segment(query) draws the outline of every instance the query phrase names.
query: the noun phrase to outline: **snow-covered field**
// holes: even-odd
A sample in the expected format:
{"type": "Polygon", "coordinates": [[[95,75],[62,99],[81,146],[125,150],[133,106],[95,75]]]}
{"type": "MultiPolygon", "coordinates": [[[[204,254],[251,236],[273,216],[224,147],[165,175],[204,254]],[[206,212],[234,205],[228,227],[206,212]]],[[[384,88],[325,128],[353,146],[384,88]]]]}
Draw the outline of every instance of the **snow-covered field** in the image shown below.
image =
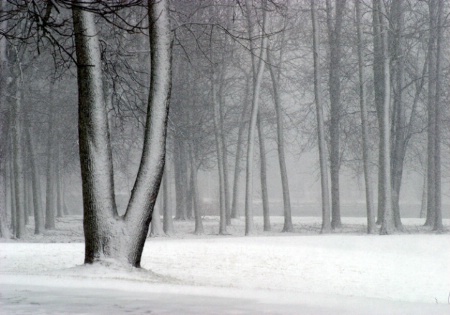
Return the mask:
{"type": "MultiPolygon", "coordinates": [[[[448,233],[436,235],[420,228],[422,220],[412,219],[404,220],[407,233],[390,236],[364,235],[364,219],[344,218],[345,227],[342,234],[319,235],[320,220],[316,218],[294,218],[296,233],[280,234],[282,218],[272,218],[274,232],[260,232],[254,237],[241,237],[243,221],[234,220],[230,236],[217,236],[217,218],[206,218],[205,223],[206,236],[195,236],[188,233],[193,230],[193,222],[176,222],[177,236],[150,238],[146,244],[142,264],[145,270],[126,270],[113,266],[109,269],[99,266],[83,266],[81,217],[65,217],[58,222],[57,229],[42,236],[31,236],[24,242],[13,241],[0,243],[0,314],[266,314],[450,314],[450,237],[448,233]]],[[[445,220],[446,227],[450,222],[445,220]]]]}

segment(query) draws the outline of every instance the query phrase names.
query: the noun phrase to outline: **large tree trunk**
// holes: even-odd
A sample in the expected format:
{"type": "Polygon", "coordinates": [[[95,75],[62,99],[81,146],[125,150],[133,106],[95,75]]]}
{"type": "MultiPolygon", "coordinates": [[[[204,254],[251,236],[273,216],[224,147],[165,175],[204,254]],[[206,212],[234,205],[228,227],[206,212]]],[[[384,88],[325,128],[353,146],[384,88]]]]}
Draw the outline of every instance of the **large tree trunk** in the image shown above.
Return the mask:
{"type": "Polygon", "coordinates": [[[326,146],[323,111],[322,98],[320,87],[320,76],[319,53],[319,29],[316,14],[315,0],[311,0],[311,9],[313,29],[313,45],[314,67],[314,87],[316,110],[318,137],[319,159],[320,163],[321,185],[322,207],[322,224],[321,233],[327,233],[331,232],[330,207],[330,200],[328,178],[328,166],[326,154],[326,146]]]}
{"type": "Polygon", "coordinates": [[[373,210],[372,187],[369,146],[368,141],[369,135],[367,119],[367,107],[366,103],[365,80],[364,66],[363,53],[361,24],[362,16],[360,6],[361,0],[355,0],[356,10],[356,21],[358,44],[358,58],[359,80],[360,107],[361,113],[362,140],[363,162],[365,185],[367,216],[367,233],[371,234],[374,233],[376,228],[375,223],[373,210]]]}
{"type": "Polygon", "coordinates": [[[100,47],[93,13],[74,6],[72,10],[73,14],[77,60],[79,105],[79,137],[84,213],[85,253],[85,263],[113,260],[140,268],[141,257],[160,184],[165,160],[165,145],[171,74],[170,32],[168,14],[168,2],[164,0],[148,2],[149,12],[151,66],[150,89],[142,156],[137,176],[125,215],[120,217],[117,211],[114,193],[113,172],[107,113],[103,95],[100,47]]]}
{"type": "Polygon", "coordinates": [[[331,192],[331,204],[332,218],[331,225],[333,229],[342,227],[340,209],[340,188],[339,184],[340,162],[340,126],[341,104],[340,100],[341,96],[340,68],[341,58],[341,35],[343,15],[345,6],[345,0],[337,1],[334,15],[333,16],[331,1],[327,0],[327,22],[329,38],[330,52],[329,76],[330,104],[330,148],[331,192]]]}

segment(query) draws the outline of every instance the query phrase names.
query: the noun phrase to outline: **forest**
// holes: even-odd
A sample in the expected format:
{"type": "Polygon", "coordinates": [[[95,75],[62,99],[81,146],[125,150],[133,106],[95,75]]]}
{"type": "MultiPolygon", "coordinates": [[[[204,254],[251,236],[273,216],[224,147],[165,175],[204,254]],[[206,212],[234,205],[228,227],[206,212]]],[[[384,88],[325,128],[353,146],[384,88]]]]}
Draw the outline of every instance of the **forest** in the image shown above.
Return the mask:
{"type": "MultiPolygon", "coordinates": [[[[366,246],[374,239],[376,251],[389,245],[391,235],[402,237],[397,244],[400,252],[411,236],[417,246],[448,244],[450,217],[450,31],[450,3],[441,0],[114,0],[0,0],[0,245],[7,254],[0,264],[8,269],[8,258],[16,249],[31,243],[84,243],[78,254],[86,265],[141,267],[166,274],[149,263],[148,246],[158,247],[160,258],[172,266],[177,255],[196,265],[185,251],[192,245],[221,256],[220,246],[236,251],[236,246],[249,246],[251,254],[265,236],[270,247],[274,237],[284,237],[273,255],[285,256],[298,235],[306,235],[313,246],[340,247],[339,239],[366,246]],[[215,247],[195,241],[212,239],[219,244],[215,247]]],[[[441,277],[449,268],[440,265],[433,277],[441,277]]],[[[211,282],[212,275],[204,283],[222,287],[227,284],[211,282]]],[[[422,296],[402,300],[422,301],[422,296]]],[[[183,278],[179,272],[166,277],[183,278]]],[[[407,256],[421,255],[413,249],[407,256]]],[[[411,270],[423,267],[419,262],[411,270]]],[[[208,268],[218,268],[213,261],[208,268]]],[[[379,298],[376,293],[366,297],[379,298]]],[[[265,283],[256,288],[266,289],[265,283]]]]}

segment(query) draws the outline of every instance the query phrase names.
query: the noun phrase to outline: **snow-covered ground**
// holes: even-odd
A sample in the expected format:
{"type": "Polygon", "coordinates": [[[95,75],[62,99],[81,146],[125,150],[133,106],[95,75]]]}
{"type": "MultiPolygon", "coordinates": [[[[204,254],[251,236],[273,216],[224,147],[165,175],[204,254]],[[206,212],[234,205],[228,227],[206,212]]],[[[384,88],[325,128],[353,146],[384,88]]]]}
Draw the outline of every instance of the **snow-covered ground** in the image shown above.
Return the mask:
{"type": "MultiPolygon", "coordinates": [[[[96,266],[82,266],[84,245],[80,241],[82,231],[80,217],[67,217],[60,220],[57,230],[38,237],[30,236],[27,243],[13,241],[0,243],[0,314],[265,314],[450,314],[450,237],[448,233],[438,235],[424,231],[420,226],[422,221],[414,219],[404,220],[408,231],[421,232],[417,234],[406,233],[392,236],[364,235],[364,219],[345,219],[346,226],[341,234],[318,235],[319,218],[294,218],[297,233],[260,232],[254,237],[236,237],[242,233],[242,221],[235,220],[229,237],[213,235],[197,236],[186,233],[193,230],[192,222],[176,222],[177,236],[152,238],[146,243],[142,261],[143,270],[96,266]],[[65,243],[51,243],[57,240],[65,243]]],[[[208,218],[205,222],[207,233],[214,233],[218,223],[215,218],[208,218]]],[[[282,219],[274,217],[272,221],[276,232],[280,229],[282,219]]]]}

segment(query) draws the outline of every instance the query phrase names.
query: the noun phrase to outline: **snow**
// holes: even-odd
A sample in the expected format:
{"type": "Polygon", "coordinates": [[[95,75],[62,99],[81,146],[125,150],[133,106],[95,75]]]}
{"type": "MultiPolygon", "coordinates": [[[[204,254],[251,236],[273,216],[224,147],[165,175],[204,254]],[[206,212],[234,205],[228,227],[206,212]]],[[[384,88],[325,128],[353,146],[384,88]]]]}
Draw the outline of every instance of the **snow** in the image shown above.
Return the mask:
{"type": "MultiPolygon", "coordinates": [[[[67,217],[60,220],[57,230],[38,238],[30,235],[28,243],[13,241],[0,244],[0,314],[305,314],[449,314],[450,272],[450,235],[426,233],[385,236],[360,234],[364,219],[344,219],[347,224],[343,234],[320,235],[314,232],[320,221],[315,218],[294,218],[295,230],[311,225],[310,233],[261,233],[253,237],[236,237],[243,234],[244,222],[236,219],[230,237],[211,235],[199,237],[185,232],[193,228],[193,222],[175,222],[175,229],[179,232],[176,237],[161,237],[149,239],[145,247],[142,262],[143,270],[118,266],[82,265],[84,246],[78,239],[81,230],[81,217],[67,217]],[[55,241],[58,235],[65,243],[41,243],[55,241]]],[[[205,230],[210,231],[219,228],[216,219],[210,218],[205,221],[205,230]]],[[[408,230],[417,230],[421,221],[410,219],[404,221],[408,230]]],[[[282,217],[272,219],[275,232],[282,226],[282,217]]],[[[261,218],[255,218],[258,227],[261,218]]]]}

